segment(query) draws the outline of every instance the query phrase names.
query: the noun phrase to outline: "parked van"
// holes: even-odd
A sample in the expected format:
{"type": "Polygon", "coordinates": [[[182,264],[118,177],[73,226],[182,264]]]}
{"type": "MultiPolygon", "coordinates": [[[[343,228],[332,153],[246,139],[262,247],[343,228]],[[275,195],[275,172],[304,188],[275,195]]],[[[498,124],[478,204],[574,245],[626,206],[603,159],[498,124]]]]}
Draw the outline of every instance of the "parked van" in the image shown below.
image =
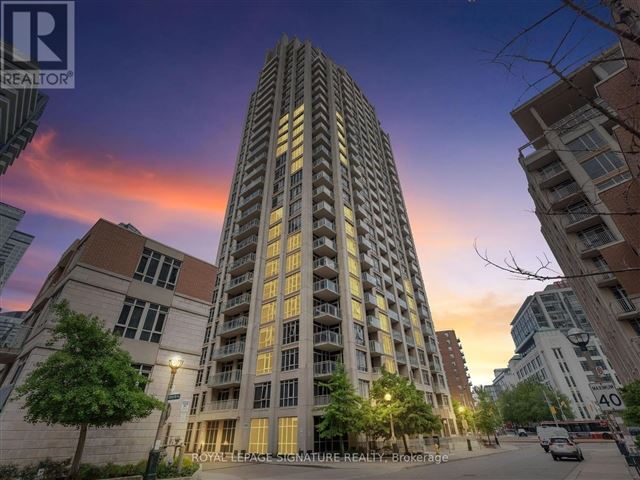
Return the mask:
{"type": "Polygon", "coordinates": [[[539,426],[535,429],[541,446],[545,452],[549,452],[549,442],[550,438],[554,437],[558,437],[570,439],[571,437],[568,431],[564,428],[552,426],[539,426]]]}

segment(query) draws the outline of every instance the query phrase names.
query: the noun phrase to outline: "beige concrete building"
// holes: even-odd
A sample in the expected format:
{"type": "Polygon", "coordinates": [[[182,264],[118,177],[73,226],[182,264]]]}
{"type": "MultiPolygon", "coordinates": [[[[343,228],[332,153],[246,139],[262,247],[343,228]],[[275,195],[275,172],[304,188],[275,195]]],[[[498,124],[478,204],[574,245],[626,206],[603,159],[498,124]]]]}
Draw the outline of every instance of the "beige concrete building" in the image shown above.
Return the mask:
{"type": "MultiPolygon", "coordinates": [[[[30,463],[44,458],[61,459],[73,457],[79,431],[73,429],[41,424],[33,425],[24,422],[20,401],[8,401],[15,386],[23,382],[27,374],[50,355],[55,347],[47,345],[55,318],[50,307],[58,301],[67,300],[73,310],[97,316],[104,321],[106,327],[122,336],[122,346],[130,353],[135,367],[152,381],[146,387],[148,393],[164,399],[169,379],[168,359],[177,355],[184,359],[184,365],[177,373],[174,391],[181,394],[181,398],[173,402],[170,416],[163,432],[164,440],[171,442],[177,437],[184,439],[191,398],[198,368],[201,344],[210,310],[216,271],[214,266],[145,237],[129,225],[116,225],[100,219],[82,239],[76,240],[63,255],[44,283],[22,325],[23,332],[13,338],[27,337],[25,343],[1,344],[0,359],[6,368],[0,374],[2,385],[0,392],[0,462],[30,463]]],[[[156,411],[144,420],[109,429],[89,429],[83,460],[87,463],[120,462],[137,462],[146,458],[155,438],[160,412],[156,411]]]]}
{"type": "Polygon", "coordinates": [[[268,54],[250,101],[218,254],[220,268],[213,310],[205,338],[187,436],[189,450],[288,453],[335,450],[339,440],[320,440],[315,427],[329,398],[322,385],[341,363],[359,393],[365,397],[383,367],[412,379],[444,421],[445,434],[455,433],[455,423],[427,300],[388,136],[381,128],[373,107],[347,72],[309,43],[283,37],[268,54]]]}
{"type": "Polygon", "coordinates": [[[636,125],[640,114],[638,106],[629,106],[628,100],[637,88],[638,65],[624,61],[624,55],[637,55],[637,48],[616,46],[571,74],[574,87],[558,82],[513,111],[511,115],[530,141],[520,149],[520,163],[525,172],[543,234],[566,276],[578,276],[568,280],[603,346],[622,384],[640,378],[640,269],[640,223],[637,216],[628,213],[640,210],[640,156],[629,133],[621,127],[616,117],[636,125]]]}

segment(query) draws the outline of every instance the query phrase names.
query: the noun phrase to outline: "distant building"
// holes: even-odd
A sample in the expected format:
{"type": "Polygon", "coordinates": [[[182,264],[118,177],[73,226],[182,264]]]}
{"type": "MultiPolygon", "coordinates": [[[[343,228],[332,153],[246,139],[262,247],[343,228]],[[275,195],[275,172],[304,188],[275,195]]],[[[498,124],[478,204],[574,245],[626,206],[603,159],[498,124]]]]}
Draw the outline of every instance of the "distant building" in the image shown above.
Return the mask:
{"type": "Polygon", "coordinates": [[[454,330],[436,331],[439,348],[442,358],[442,363],[445,373],[447,382],[452,399],[456,400],[462,405],[466,407],[474,407],[474,402],[471,389],[471,383],[465,356],[462,347],[461,341],[457,336],[454,330]]]}
{"type": "MultiPolygon", "coordinates": [[[[43,112],[48,100],[47,96],[41,93],[37,89],[5,88],[0,84],[0,175],[6,174],[7,169],[26,147],[33,137],[38,127],[38,121],[43,112]]],[[[4,63],[4,69],[20,69],[9,61],[10,56],[9,51],[12,46],[0,40],[0,54],[4,63]]]]}
{"type": "Polygon", "coordinates": [[[34,236],[15,230],[25,213],[25,211],[10,205],[4,203],[0,203],[0,294],[20,260],[34,239],[34,236]]]}
{"type": "Polygon", "coordinates": [[[571,403],[571,407],[577,419],[586,419],[595,418],[600,412],[590,388],[589,384],[595,381],[595,372],[588,371],[587,362],[582,351],[570,343],[566,336],[569,329],[576,327],[583,329],[591,334],[588,350],[604,379],[619,385],[616,375],[602,351],[602,346],[571,289],[562,283],[557,283],[527,297],[511,324],[511,333],[514,341],[516,354],[510,360],[507,368],[495,369],[493,386],[497,395],[525,380],[533,379],[546,384],[567,396],[571,403]]]}
{"type": "MultiPolygon", "coordinates": [[[[169,379],[168,359],[178,354],[185,360],[176,377],[174,391],[181,394],[180,400],[174,401],[168,422],[163,432],[163,441],[170,441],[178,437],[184,440],[188,415],[194,406],[190,403],[199,366],[206,360],[201,357],[201,344],[204,337],[215,283],[216,267],[141,235],[134,229],[99,220],[82,239],[76,240],[67,250],[47,278],[22,324],[27,338],[21,348],[0,348],[0,358],[7,367],[0,389],[0,428],[2,435],[0,446],[0,459],[18,463],[31,463],[48,457],[57,460],[69,458],[74,454],[78,433],[76,429],[40,424],[32,425],[23,421],[24,412],[19,401],[6,401],[15,387],[23,382],[28,374],[55,350],[49,343],[51,327],[56,323],[51,306],[66,299],[74,311],[98,316],[111,331],[122,336],[122,347],[131,354],[133,365],[152,381],[146,387],[147,393],[163,399],[169,379]]],[[[86,463],[137,462],[146,458],[155,438],[160,412],[155,410],[149,417],[138,422],[108,429],[90,429],[83,459],[86,463]]]]}

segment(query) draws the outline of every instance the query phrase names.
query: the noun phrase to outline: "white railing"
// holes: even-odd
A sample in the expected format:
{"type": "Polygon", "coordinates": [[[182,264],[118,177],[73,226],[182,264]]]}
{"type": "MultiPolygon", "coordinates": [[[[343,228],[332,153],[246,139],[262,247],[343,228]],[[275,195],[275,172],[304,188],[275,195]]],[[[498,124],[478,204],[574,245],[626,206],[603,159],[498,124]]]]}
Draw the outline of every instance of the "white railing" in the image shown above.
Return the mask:
{"type": "Polygon", "coordinates": [[[330,343],[336,345],[342,345],[342,335],[336,332],[330,331],[322,331],[314,334],[314,344],[326,343],[330,343]]]}

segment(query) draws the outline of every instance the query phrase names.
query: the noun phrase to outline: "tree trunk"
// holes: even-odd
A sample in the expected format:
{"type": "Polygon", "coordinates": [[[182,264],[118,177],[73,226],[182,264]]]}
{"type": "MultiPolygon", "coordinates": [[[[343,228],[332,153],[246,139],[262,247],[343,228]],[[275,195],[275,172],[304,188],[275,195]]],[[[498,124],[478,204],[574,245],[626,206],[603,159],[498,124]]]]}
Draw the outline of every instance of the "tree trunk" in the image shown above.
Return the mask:
{"type": "Polygon", "coordinates": [[[402,438],[405,450],[405,454],[409,454],[409,450],[407,441],[406,436],[405,434],[402,434],[402,438]]]}
{"type": "Polygon", "coordinates": [[[344,435],[342,435],[338,438],[340,438],[340,445],[341,455],[343,458],[345,453],[344,442],[344,435]]]}
{"type": "Polygon", "coordinates": [[[80,462],[82,457],[83,451],[85,444],[88,427],[87,423],[80,426],[80,432],[76,449],[70,469],[69,478],[73,480],[78,478],[79,474],[80,462]]]}

